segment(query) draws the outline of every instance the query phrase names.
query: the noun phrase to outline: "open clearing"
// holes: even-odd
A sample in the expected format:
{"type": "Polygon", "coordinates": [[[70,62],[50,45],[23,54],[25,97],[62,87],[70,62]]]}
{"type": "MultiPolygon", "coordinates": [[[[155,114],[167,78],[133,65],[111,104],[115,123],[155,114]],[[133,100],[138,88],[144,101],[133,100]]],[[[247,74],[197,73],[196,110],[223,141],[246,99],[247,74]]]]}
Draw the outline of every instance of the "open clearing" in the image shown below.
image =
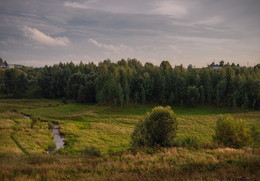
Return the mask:
{"type": "MultiPolygon", "coordinates": [[[[196,179],[200,179],[213,177],[221,179],[236,178],[240,176],[245,176],[255,180],[259,175],[259,139],[255,144],[256,149],[253,153],[243,150],[237,150],[226,148],[213,148],[212,137],[214,133],[215,122],[220,115],[229,113],[238,118],[242,118],[246,120],[250,126],[255,126],[258,131],[260,130],[260,112],[233,110],[209,107],[188,108],[174,107],[173,108],[178,117],[178,130],[176,139],[176,143],[182,143],[188,138],[195,137],[200,149],[179,148],[149,149],[144,148],[139,150],[131,149],[130,140],[131,134],[136,123],[142,119],[146,113],[152,109],[155,105],[130,105],[126,107],[116,108],[104,106],[76,104],[72,103],[65,105],[60,103],[60,101],[42,99],[44,100],[0,100],[0,153],[1,157],[0,168],[1,169],[0,176],[7,180],[13,178],[23,180],[44,178],[47,180],[53,180],[66,179],[70,180],[90,177],[94,180],[104,179],[110,174],[113,180],[119,180],[128,176],[129,180],[134,179],[159,179],[163,174],[165,179],[176,178],[181,178],[180,175],[186,170],[196,179]],[[58,123],[61,131],[65,136],[66,147],[59,150],[59,154],[53,155],[46,155],[46,151],[54,144],[52,137],[51,124],[53,122],[58,123]],[[102,157],[98,158],[86,156],[82,156],[87,148],[92,146],[101,151],[102,157]],[[31,119],[25,119],[23,114],[30,115],[31,119]],[[48,173],[44,176],[44,170],[48,173]]],[[[190,175],[184,175],[184,179],[190,175]]]]}

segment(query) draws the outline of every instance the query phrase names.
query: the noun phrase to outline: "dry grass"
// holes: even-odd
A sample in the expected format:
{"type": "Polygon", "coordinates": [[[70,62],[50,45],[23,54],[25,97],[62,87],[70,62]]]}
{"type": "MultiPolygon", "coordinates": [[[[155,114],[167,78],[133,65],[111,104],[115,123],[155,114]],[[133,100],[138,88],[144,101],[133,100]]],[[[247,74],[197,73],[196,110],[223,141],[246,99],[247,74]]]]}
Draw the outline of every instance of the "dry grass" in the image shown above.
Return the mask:
{"type": "Polygon", "coordinates": [[[17,118],[13,118],[13,120],[7,119],[3,119],[4,115],[0,120],[0,141],[1,139],[0,148],[0,153],[15,153],[13,154],[20,153],[46,153],[46,151],[49,145],[53,143],[51,130],[48,129],[48,123],[44,122],[37,122],[32,129],[31,124],[32,120],[26,119],[17,118]]]}
{"type": "Polygon", "coordinates": [[[0,176],[6,180],[11,179],[17,180],[21,179],[59,180],[174,180],[224,180],[234,180],[241,177],[247,177],[255,181],[260,175],[259,170],[260,156],[252,153],[248,153],[242,150],[228,149],[198,150],[189,150],[182,148],[170,148],[155,150],[150,150],[145,148],[138,151],[134,150],[125,152],[121,154],[102,158],[86,157],[71,157],[59,155],[54,156],[46,155],[34,155],[23,157],[10,157],[1,155],[0,170],[0,176]]]}

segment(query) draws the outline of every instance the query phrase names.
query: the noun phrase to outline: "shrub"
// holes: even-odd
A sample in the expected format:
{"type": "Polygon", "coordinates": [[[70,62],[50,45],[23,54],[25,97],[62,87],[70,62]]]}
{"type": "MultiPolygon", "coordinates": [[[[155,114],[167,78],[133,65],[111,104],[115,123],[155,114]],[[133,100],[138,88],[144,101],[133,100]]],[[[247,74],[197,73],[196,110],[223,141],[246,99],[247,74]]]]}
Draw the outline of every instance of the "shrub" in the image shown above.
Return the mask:
{"type": "Polygon", "coordinates": [[[91,147],[86,147],[84,151],[83,149],[83,154],[89,156],[100,157],[101,156],[101,152],[100,151],[97,147],[93,146],[89,146],[91,147]]]}
{"type": "Polygon", "coordinates": [[[175,138],[174,145],[175,146],[180,147],[193,148],[197,149],[201,147],[202,146],[199,140],[196,136],[190,135],[188,136],[187,136],[181,139],[177,139],[177,141],[175,138]]]}
{"type": "Polygon", "coordinates": [[[138,123],[135,128],[131,138],[132,138],[132,145],[135,146],[171,146],[173,142],[173,140],[176,135],[177,123],[175,114],[172,109],[168,106],[166,107],[158,106],[153,109],[151,113],[148,113],[144,120],[138,123]]]}
{"type": "Polygon", "coordinates": [[[55,143],[53,141],[49,146],[48,144],[47,152],[50,152],[51,153],[55,151],[56,147],[55,143]]]}
{"type": "Polygon", "coordinates": [[[232,117],[233,116],[227,115],[226,116],[220,117],[217,121],[215,132],[214,140],[219,144],[223,144],[225,146],[236,148],[241,148],[241,147],[249,145],[251,142],[251,135],[250,130],[247,126],[246,122],[243,120],[237,120],[232,117]]]}

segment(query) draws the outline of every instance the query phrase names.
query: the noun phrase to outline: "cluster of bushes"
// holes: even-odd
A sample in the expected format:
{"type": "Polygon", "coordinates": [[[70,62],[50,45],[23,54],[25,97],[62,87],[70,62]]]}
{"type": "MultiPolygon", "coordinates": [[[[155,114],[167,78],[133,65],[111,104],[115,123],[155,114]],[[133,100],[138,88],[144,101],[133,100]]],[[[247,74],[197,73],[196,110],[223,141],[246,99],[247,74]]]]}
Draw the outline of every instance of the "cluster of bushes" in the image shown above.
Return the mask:
{"type": "MultiPolygon", "coordinates": [[[[201,147],[200,141],[197,137],[193,136],[188,136],[182,139],[177,141],[175,140],[177,128],[177,120],[176,115],[170,106],[165,107],[159,106],[154,108],[151,112],[146,115],[144,120],[140,121],[136,126],[132,134],[131,138],[131,142],[133,147],[163,147],[178,146],[197,149],[201,147]]],[[[231,115],[226,115],[219,118],[216,123],[215,134],[213,137],[214,142],[216,145],[234,148],[241,148],[245,146],[251,145],[253,142],[253,132],[248,127],[245,121],[240,119],[234,119],[231,115]]],[[[97,148],[92,146],[85,149],[83,155],[94,156],[100,157],[101,153],[97,148]]]]}
{"type": "MultiPolygon", "coordinates": [[[[151,113],[148,113],[144,120],[139,122],[136,126],[132,135],[132,146],[147,146],[149,147],[160,146],[164,147],[169,146],[180,146],[196,148],[200,147],[199,141],[197,137],[191,136],[187,137],[181,141],[177,142],[174,139],[176,135],[177,123],[176,116],[173,111],[169,106],[165,107],[160,106],[154,108],[151,113]]],[[[237,148],[241,148],[248,145],[252,144],[252,131],[248,127],[245,121],[240,119],[238,120],[229,115],[226,115],[219,118],[216,123],[215,134],[213,138],[216,144],[228,147],[237,148]]]]}

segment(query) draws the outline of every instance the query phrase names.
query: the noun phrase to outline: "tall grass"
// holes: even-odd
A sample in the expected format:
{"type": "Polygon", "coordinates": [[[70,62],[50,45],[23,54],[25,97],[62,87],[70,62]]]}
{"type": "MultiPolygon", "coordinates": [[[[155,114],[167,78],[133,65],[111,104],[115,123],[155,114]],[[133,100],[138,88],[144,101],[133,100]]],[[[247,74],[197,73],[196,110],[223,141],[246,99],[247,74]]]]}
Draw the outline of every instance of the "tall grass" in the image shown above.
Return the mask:
{"type": "Polygon", "coordinates": [[[109,180],[198,180],[235,180],[239,178],[246,177],[252,180],[257,180],[260,175],[259,169],[260,155],[249,153],[243,150],[229,149],[195,150],[190,150],[183,148],[169,148],[154,150],[147,148],[142,149],[126,151],[120,154],[112,155],[108,157],[74,157],[59,155],[30,155],[22,157],[4,155],[0,155],[0,175],[3,180],[13,179],[14,180],[22,179],[41,180],[107,180],[109,177],[109,180]]]}

